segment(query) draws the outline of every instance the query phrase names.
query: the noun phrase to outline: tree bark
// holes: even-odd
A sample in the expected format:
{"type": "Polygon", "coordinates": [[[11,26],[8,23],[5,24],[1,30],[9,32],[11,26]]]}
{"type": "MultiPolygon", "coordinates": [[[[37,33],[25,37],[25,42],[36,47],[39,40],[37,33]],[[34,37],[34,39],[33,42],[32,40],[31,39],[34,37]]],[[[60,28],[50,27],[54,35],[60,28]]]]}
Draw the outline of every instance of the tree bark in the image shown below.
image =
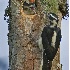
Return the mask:
{"type": "MultiPolygon", "coordinates": [[[[37,13],[33,15],[27,15],[24,11],[22,7],[23,1],[21,2],[18,1],[20,0],[11,0],[11,5],[10,3],[11,11],[12,18],[9,24],[9,28],[8,39],[9,43],[8,41],[9,45],[9,62],[10,70],[42,70],[42,52],[39,47],[38,42],[38,41],[41,37],[41,34],[44,27],[45,26],[45,20],[47,17],[44,18],[43,16],[45,15],[42,13],[43,7],[42,9],[40,0],[37,0],[37,7],[36,11],[37,13]]],[[[52,62],[52,65],[51,70],[55,70],[57,69],[56,66],[59,62],[60,65],[60,50],[58,50],[57,53],[52,62]],[[55,66],[54,64],[55,62],[55,66]]],[[[59,24],[58,26],[61,27],[61,22],[62,16],[61,12],[56,13],[59,15],[59,21],[60,19],[59,24]]],[[[58,70],[62,70],[60,69],[62,68],[58,69],[58,70]]],[[[48,23],[48,22],[46,23],[47,25],[48,23]]],[[[31,1],[33,0],[29,0],[31,1]]]]}

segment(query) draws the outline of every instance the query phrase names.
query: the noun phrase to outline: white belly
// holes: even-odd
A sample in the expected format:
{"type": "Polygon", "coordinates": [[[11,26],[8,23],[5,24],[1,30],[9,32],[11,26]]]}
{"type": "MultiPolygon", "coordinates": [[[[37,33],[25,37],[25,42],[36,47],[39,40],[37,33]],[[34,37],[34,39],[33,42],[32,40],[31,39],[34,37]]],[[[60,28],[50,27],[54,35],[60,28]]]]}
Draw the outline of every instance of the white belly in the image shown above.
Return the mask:
{"type": "Polygon", "coordinates": [[[55,30],[52,38],[51,47],[52,45],[55,49],[55,45],[57,33],[56,34],[55,30]]]}

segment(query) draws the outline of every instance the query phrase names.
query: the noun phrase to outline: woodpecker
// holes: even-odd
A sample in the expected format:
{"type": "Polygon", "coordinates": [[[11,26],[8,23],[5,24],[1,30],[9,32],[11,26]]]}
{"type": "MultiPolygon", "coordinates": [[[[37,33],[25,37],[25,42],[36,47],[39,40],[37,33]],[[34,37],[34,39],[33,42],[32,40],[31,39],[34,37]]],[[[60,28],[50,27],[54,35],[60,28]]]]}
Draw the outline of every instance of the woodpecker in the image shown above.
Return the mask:
{"type": "MultiPolygon", "coordinates": [[[[46,25],[43,30],[41,35],[42,39],[43,48],[44,50],[43,55],[48,57],[46,58],[51,61],[52,61],[57,51],[60,44],[61,38],[61,29],[58,27],[57,26],[59,19],[58,21],[58,16],[56,14],[52,13],[51,12],[48,16],[50,20],[50,25],[46,25]],[[47,55],[44,55],[45,54],[47,55]]],[[[43,56],[43,58],[44,58],[44,57],[43,56]]]]}
{"type": "Polygon", "coordinates": [[[29,8],[33,10],[35,9],[37,5],[36,6],[36,1],[34,0],[27,0],[29,1],[24,1],[23,6],[23,8],[29,8]]]}

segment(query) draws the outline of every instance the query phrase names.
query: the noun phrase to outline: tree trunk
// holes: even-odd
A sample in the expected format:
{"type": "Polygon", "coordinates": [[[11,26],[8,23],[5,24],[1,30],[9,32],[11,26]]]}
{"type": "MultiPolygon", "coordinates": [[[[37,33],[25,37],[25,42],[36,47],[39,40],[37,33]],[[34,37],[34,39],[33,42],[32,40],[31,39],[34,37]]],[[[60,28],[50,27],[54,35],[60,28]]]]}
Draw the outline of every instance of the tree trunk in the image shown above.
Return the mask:
{"type": "MultiPolygon", "coordinates": [[[[43,29],[45,25],[44,23],[45,23],[45,20],[47,17],[44,18],[43,16],[45,15],[42,13],[43,8],[41,6],[40,0],[37,1],[37,9],[35,10],[36,12],[36,14],[33,14],[33,16],[31,13],[27,12],[29,14],[31,14],[31,15],[28,15],[27,16],[26,11],[24,11],[22,7],[23,1],[21,2],[18,0],[11,0],[11,4],[10,5],[11,9],[11,13],[12,17],[10,18],[12,18],[9,24],[9,25],[8,29],[9,27],[8,39],[9,43],[8,41],[9,45],[9,62],[10,70],[42,70],[42,58],[43,60],[42,56],[42,52],[39,47],[38,45],[38,41],[41,37],[41,34],[43,29]]],[[[60,49],[59,49],[56,54],[56,55],[53,60],[52,63],[52,65],[51,70],[57,70],[57,68],[59,68],[58,70],[61,70],[61,66],[60,69],[57,64],[60,64],[60,49]]],[[[60,26],[61,24],[62,15],[60,11],[59,13],[56,14],[60,14],[59,16],[60,22],[59,20],[59,25],[57,26],[62,27],[60,26]]],[[[48,22],[46,23],[47,25],[48,23],[48,22]]],[[[29,0],[31,1],[33,0],[29,0]]]]}

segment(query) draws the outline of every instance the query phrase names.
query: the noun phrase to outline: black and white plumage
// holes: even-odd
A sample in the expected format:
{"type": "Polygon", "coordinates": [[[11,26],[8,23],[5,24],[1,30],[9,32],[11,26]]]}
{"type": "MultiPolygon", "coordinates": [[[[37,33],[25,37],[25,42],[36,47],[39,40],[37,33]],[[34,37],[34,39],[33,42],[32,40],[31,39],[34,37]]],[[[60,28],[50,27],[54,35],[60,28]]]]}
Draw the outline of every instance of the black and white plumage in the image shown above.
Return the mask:
{"type": "Polygon", "coordinates": [[[54,13],[49,13],[49,17],[51,21],[51,17],[53,20],[57,20],[58,18],[58,16],[54,13]]]}
{"type": "Polygon", "coordinates": [[[57,24],[59,20],[59,19],[57,15],[54,13],[48,13],[48,16],[51,21],[56,20],[57,24]]]}
{"type": "MultiPolygon", "coordinates": [[[[43,47],[44,50],[43,55],[47,56],[47,59],[51,61],[52,61],[57,51],[60,44],[61,38],[61,30],[58,26],[57,28],[57,23],[59,22],[57,22],[58,18],[54,15],[52,13],[53,17],[51,16],[49,17],[51,21],[50,24],[50,25],[45,26],[42,32],[42,36],[41,34],[43,47]],[[55,19],[56,17],[57,19],[55,19]],[[55,17],[55,18],[54,19],[54,17],[55,17]],[[51,18],[52,18],[52,19],[51,20],[51,18]]],[[[43,56],[43,58],[44,58],[44,57],[43,56]]]]}
{"type": "Polygon", "coordinates": [[[50,26],[46,26],[46,27],[45,26],[42,33],[42,44],[43,44],[43,48],[44,48],[44,53],[46,53],[47,56],[47,55],[49,60],[52,60],[54,57],[58,49],[59,45],[60,45],[60,41],[61,41],[61,31],[60,28],[57,28],[55,27],[55,28],[50,28],[50,26]],[[53,35],[55,39],[52,40],[53,37],[53,35]],[[53,43],[54,45],[51,44],[53,43]],[[55,42],[53,43],[53,41],[55,42]],[[57,34],[55,35],[55,34],[57,34]],[[55,33],[54,33],[55,32],[55,33]],[[54,40],[55,40],[55,41],[54,40]]]}
{"type": "Polygon", "coordinates": [[[29,3],[25,1],[23,4],[23,8],[25,9],[26,8],[31,8],[33,11],[37,6],[35,2],[31,3],[29,3]]]}

